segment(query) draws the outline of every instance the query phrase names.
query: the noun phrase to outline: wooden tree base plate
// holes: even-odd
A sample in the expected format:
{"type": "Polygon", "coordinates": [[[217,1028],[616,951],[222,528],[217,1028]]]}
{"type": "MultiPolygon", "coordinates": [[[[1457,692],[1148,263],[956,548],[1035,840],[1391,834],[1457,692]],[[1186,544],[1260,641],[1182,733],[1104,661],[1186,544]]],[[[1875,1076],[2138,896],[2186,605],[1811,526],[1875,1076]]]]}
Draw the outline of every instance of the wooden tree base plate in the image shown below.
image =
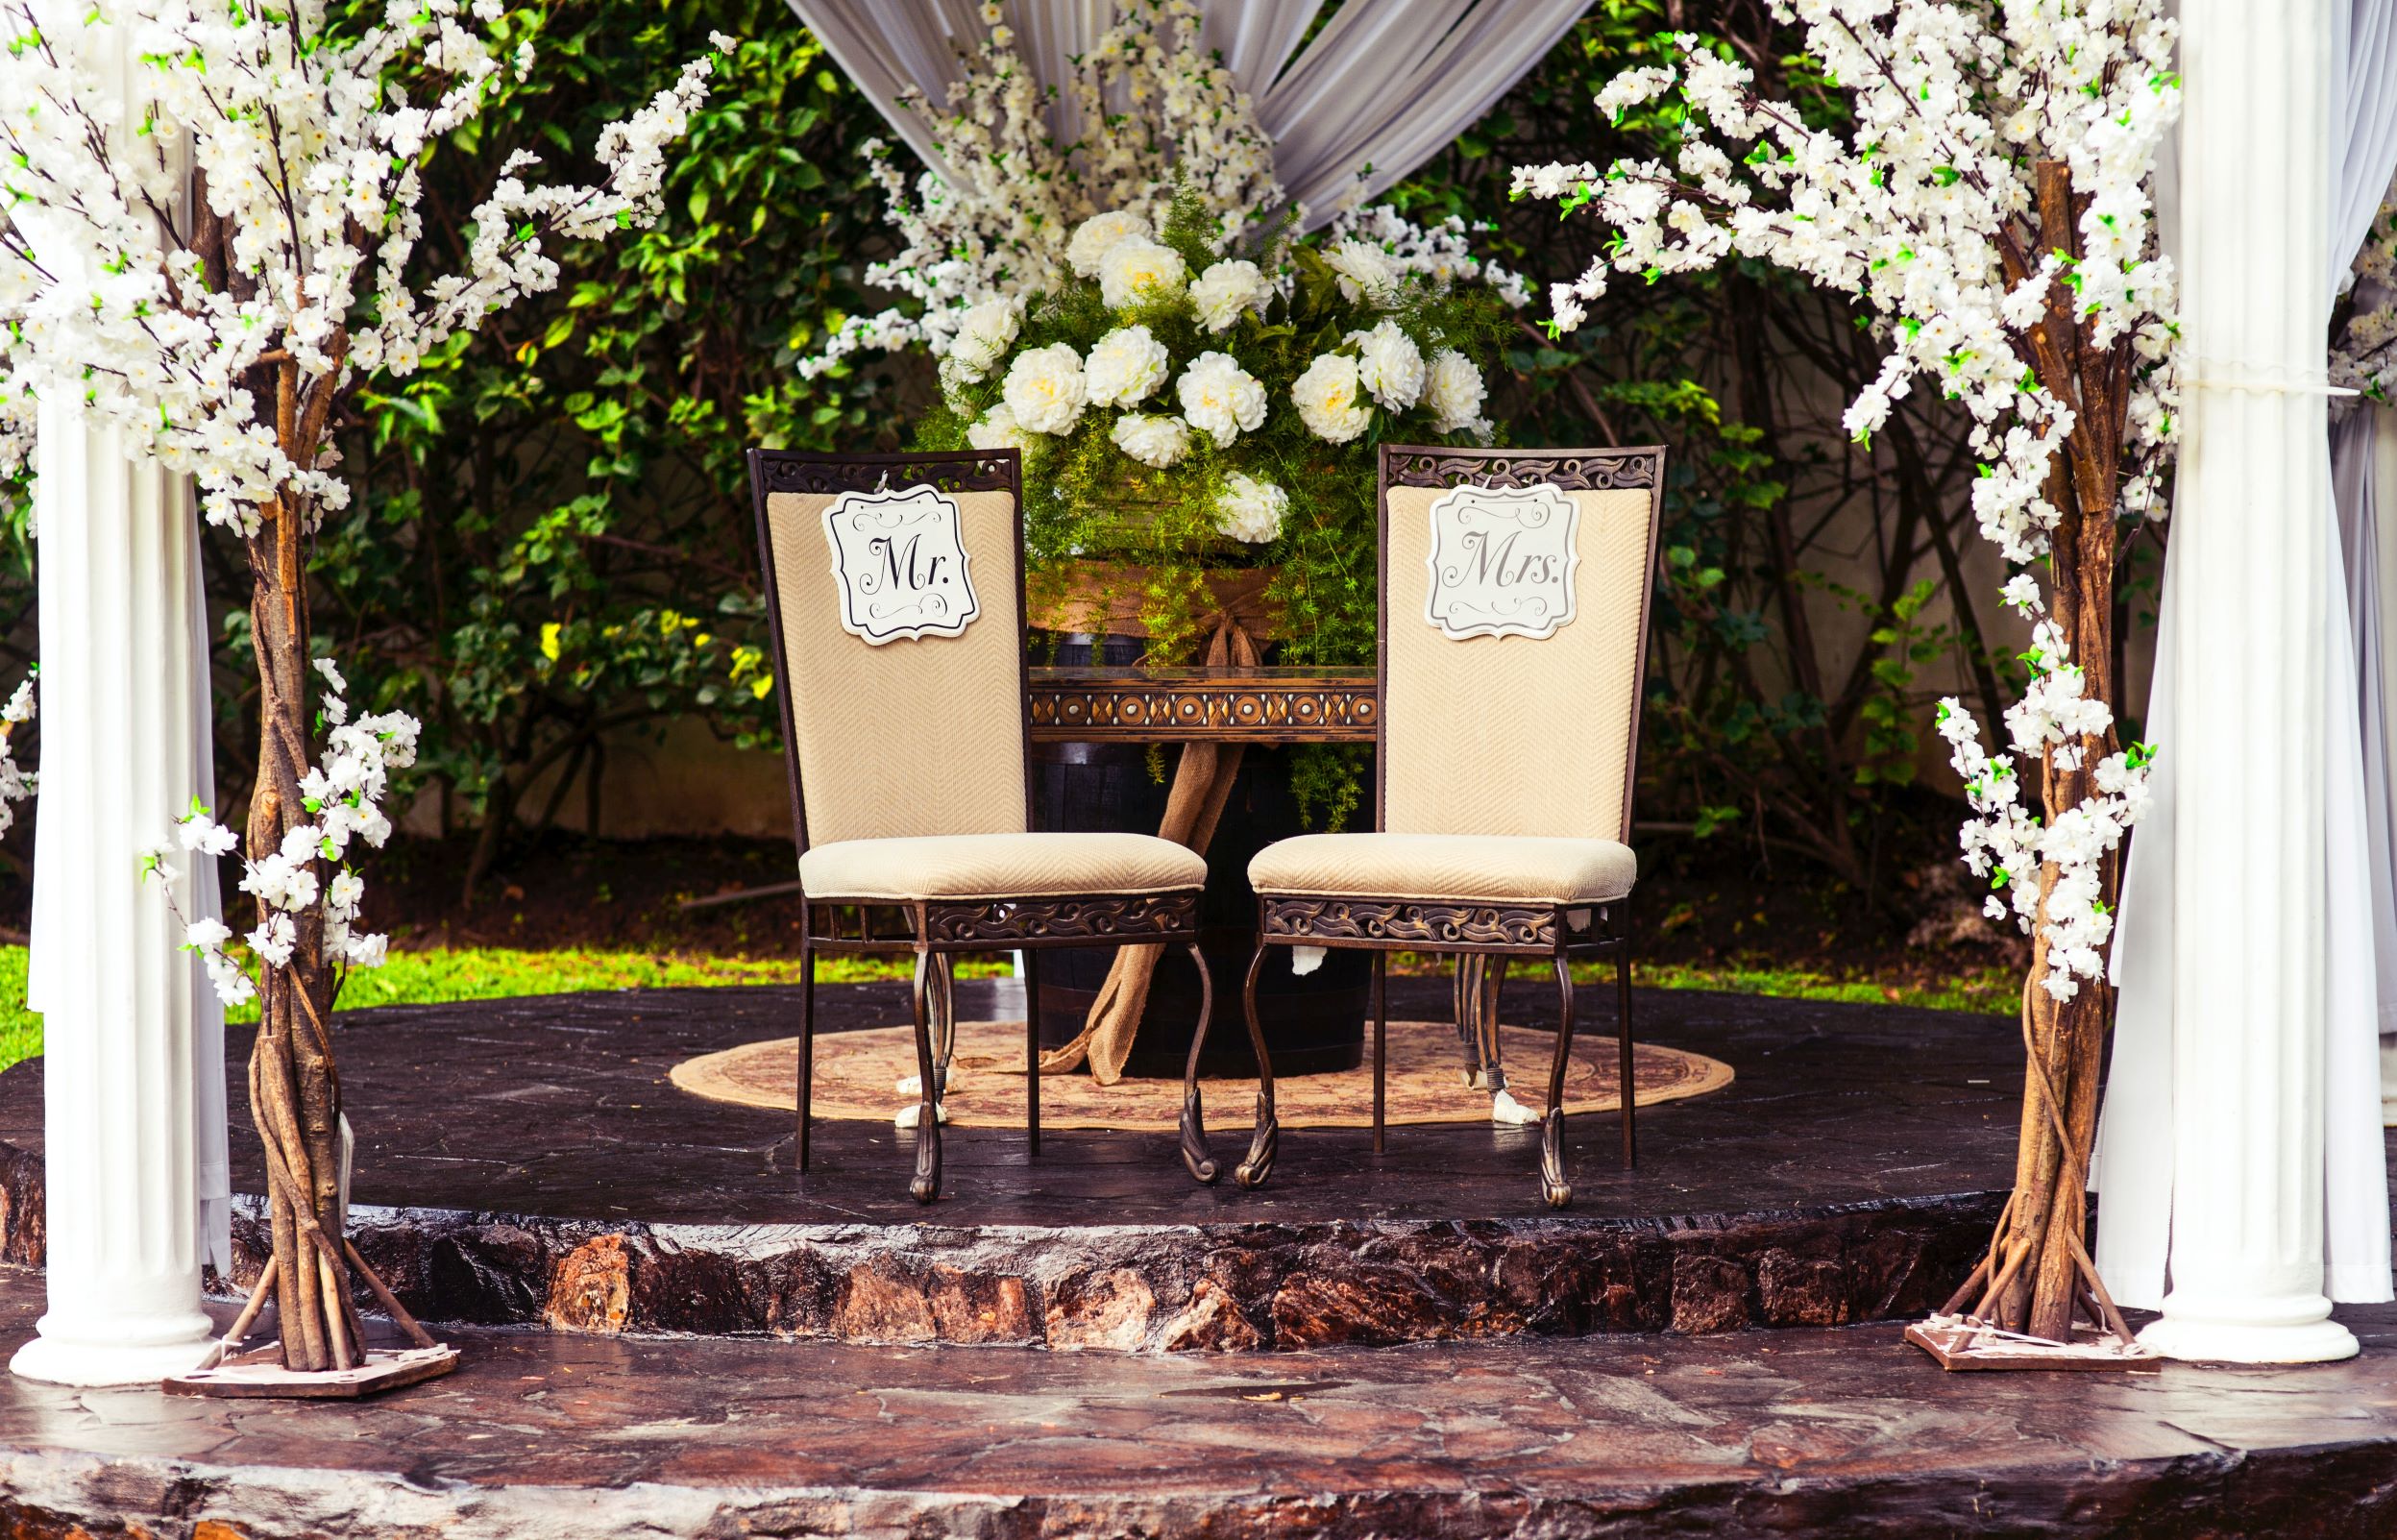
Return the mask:
{"type": "Polygon", "coordinates": [[[242,1398],[355,1399],[427,1381],[451,1373],[459,1364],[459,1350],[448,1345],[394,1351],[370,1349],[366,1364],[345,1370],[296,1372],[283,1368],[280,1345],[272,1344],[233,1356],[216,1365],[165,1379],[160,1386],[167,1394],[242,1398]]]}
{"type": "Polygon", "coordinates": [[[2135,1342],[2126,1342],[2112,1334],[2080,1329],[2071,1342],[2058,1342],[2005,1332],[1969,1316],[1935,1316],[1906,1328],[1904,1339],[1927,1352],[1947,1372],[2044,1370],[2049,1371],[2120,1371],[2151,1369],[2161,1362],[2160,1356],[2135,1342]]]}

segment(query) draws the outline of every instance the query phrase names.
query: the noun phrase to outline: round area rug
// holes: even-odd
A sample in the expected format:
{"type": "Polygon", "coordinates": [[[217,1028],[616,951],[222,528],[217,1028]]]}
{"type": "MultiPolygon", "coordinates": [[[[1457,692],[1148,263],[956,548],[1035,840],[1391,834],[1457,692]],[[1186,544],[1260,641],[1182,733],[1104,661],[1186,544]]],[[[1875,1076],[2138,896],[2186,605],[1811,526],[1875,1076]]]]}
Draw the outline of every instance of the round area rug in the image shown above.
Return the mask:
{"type": "MultiPolygon", "coordinates": [[[[895,1088],[917,1070],[911,1025],[826,1034],[817,1039],[814,1105],[816,1117],[886,1122],[916,1098],[895,1088]]],[[[1452,1024],[1395,1019],[1389,1023],[1385,1117],[1390,1124],[1488,1123],[1490,1098],[1461,1084],[1461,1050],[1452,1024]]],[[[1023,1022],[960,1021],[945,1108],[951,1127],[1020,1127],[1023,1114],[1023,1022]]],[[[1179,1080],[1127,1079],[1106,1088],[1080,1072],[1043,1078],[1040,1119],[1044,1128],[1171,1133],[1178,1125],[1182,1089],[1179,1080]]],[[[781,1038],[687,1060],[671,1070],[674,1085],[701,1097],[764,1109],[795,1111],[796,1039],[781,1038]]],[[[1365,1127],[1371,1120],[1370,1059],[1352,1071],[1284,1078],[1277,1082],[1277,1108],[1283,1127],[1365,1127]]],[[[1732,1083],[1733,1070],[1721,1061],[1667,1047],[1635,1043],[1634,1075],[1639,1106],[1703,1095],[1732,1083]]],[[[1620,1109],[1613,1038],[1578,1034],[1565,1094],[1569,1113],[1604,1112],[1620,1109]]],[[[1553,1034],[1503,1026],[1502,1048],[1517,1099],[1535,1110],[1544,1102],[1553,1034]]],[[[1206,1079],[1201,1082],[1205,1107],[1235,1122],[1254,1106],[1257,1081],[1206,1079]]]]}

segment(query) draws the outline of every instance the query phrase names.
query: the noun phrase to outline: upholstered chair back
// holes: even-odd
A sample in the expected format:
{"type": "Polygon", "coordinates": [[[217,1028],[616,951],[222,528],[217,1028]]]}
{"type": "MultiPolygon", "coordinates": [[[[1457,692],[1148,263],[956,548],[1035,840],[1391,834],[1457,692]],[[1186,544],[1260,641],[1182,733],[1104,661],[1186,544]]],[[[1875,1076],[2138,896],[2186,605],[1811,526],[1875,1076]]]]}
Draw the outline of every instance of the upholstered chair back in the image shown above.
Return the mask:
{"type": "MultiPolygon", "coordinates": [[[[1023,832],[1028,826],[1025,705],[1027,685],[1021,578],[1020,466],[1015,451],[969,454],[841,457],[752,451],[750,461],[790,754],[795,810],[803,846],[871,838],[1023,832]],[[827,512],[860,513],[844,494],[905,494],[919,487],[935,489],[955,502],[976,614],[955,636],[934,632],[873,644],[844,624],[844,597],[827,512]]],[[[871,530],[853,522],[844,527],[852,547],[889,554],[889,569],[929,565],[933,552],[872,545],[871,530]]],[[[867,598],[853,591],[849,620],[874,632],[867,598]]]]}
{"type": "Polygon", "coordinates": [[[1598,838],[1627,842],[1663,466],[1663,450],[1483,452],[1384,445],[1382,451],[1381,827],[1387,832],[1598,838]],[[1435,536],[1433,507],[1460,484],[1524,494],[1507,514],[1453,516],[1435,536]],[[1572,617],[1555,624],[1556,567],[1570,569],[1572,617]],[[1544,638],[1521,632],[1549,623],[1554,626],[1544,638]],[[1428,617],[1435,598],[1446,626],[1428,617]],[[1445,572],[1431,567],[1436,539],[1445,572]]]}

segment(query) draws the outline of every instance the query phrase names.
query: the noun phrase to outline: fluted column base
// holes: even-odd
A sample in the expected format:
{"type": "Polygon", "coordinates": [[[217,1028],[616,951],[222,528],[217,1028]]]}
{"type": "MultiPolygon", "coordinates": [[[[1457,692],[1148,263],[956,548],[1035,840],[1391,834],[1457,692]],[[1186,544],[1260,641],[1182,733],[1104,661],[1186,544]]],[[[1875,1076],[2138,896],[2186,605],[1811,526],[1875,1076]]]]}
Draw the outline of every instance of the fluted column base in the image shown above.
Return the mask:
{"type": "Polygon", "coordinates": [[[2320,1292],[2281,1297],[2245,1295],[2205,1299],[2176,1289],[2165,1299],[2165,1315],[2140,1333],[2140,1343],[2166,1357],[2183,1360],[2260,1364],[2336,1361],[2354,1357],[2360,1351],[2358,1340],[2346,1327],[2330,1319],[2331,1302],[2320,1292]]]}
{"type": "Polygon", "coordinates": [[[200,1366],[213,1343],[215,1331],[208,1317],[195,1309],[183,1314],[169,1313],[130,1323],[120,1316],[102,1321],[61,1321],[55,1311],[45,1314],[37,1325],[38,1334],[19,1348],[9,1362],[12,1374],[48,1383],[88,1387],[151,1384],[200,1366]]]}

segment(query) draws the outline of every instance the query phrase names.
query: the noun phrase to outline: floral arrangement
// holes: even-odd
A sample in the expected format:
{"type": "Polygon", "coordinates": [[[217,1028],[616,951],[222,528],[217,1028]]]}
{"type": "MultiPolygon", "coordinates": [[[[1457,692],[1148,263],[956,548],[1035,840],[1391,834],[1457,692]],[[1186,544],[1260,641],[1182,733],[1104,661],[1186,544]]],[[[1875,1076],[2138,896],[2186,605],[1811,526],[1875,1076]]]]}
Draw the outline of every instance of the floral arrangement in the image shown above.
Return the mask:
{"type": "Polygon", "coordinates": [[[1123,559],[1146,574],[1141,612],[1155,656],[1171,657],[1189,639],[1205,567],[1266,562],[1279,568],[1274,599],[1313,624],[1289,636],[1286,651],[1300,662],[1356,662],[1371,647],[1374,445],[1385,438],[1488,442],[1487,388],[1480,363],[1501,325],[1502,304],[1485,288],[1440,281],[1364,235],[1345,233],[1320,247],[1274,238],[1249,256],[1217,254],[1214,214],[1193,191],[1175,199],[1161,230],[1128,211],[1096,214],[1070,233],[1066,275],[1032,297],[995,296],[966,309],[941,358],[944,401],[919,429],[926,448],[1015,448],[1025,452],[1028,548],[1037,579],[1093,553],[1123,559]]]}
{"type": "Polygon", "coordinates": [[[1774,0],[1775,16],[1803,24],[1810,62],[1846,94],[1847,121],[1834,129],[1756,89],[1751,69],[1682,34],[1659,40],[1669,61],[1618,74],[1597,100],[1609,113],[1648,112],[1678,145],[1675,159],[1518,168],[1515,192],[1594,209],[1617,233],[1579,280],[1553,286],[1552,327],[1576,327],[1616,272],[1657,280],[1736,259],[1771,262],[1852,297],[1889,352],[1881,373],[1848,407],[1847,427],[1867,443],[1896,399],[1920,383],[1961,405],[1981,462],[1972,499],[1980,528],[2014,568],[2003,599],[2034,623],[2029,687],[2007,715],[2010,752],[1991,755],[1961,701],[1945,699],[1938,712],[1974,815],[1962,828],[1966,864],[1993,885],[1987,912],[2018,920],[2035,941],[2022,1012],[2032,1071],[2015,1201],[1992,1248],[1980,1308],[2008,1329],[2062,1339],[2090,1269],[2080,1239],[2087,1137],[2067,1133],[2064,1109],[2093,1104],[2110,997],[2102,985],[2119,847],[2147,801],[2146,748],[2116,742],[2109,668],[2116,528],[2126,518],[2162,516],[2156,486],[2174,435],[2175,274],[2153,241],[2148,179],[2180,103],[2170,60],[2175,29],[2157,0],[2008,0],[2007,4],[1890,0],[1774,0]],[[2036,767],[2042,807],[2027,806],[2017,760],[2036,767]]]}
{"type": "Polygon", "coordinates": [[[798,369],[810,378],[863,348],[892,351],[921,345],[942,353],[969,307],[993,297],[1027,296],[1051,286],[1068,268],[1068,236],[1107,212],[1151,227],[1161,224],[1176,184],[1198,193],[1220,219],[1214,250],[1262,225],[1283,198],[1273,178],[1271,149],[1246,94],[1200,37],[1200,17],[1190,0],[1132,0],[1091,49],[1072,61],[1069,95],[1077,136],[1058,134],[1050,122],[1056,93],[1040,90],[997,3],[980,8],[987,34],[942,111],[909,86],[901,102],[929,120],[947,176],[924,170],[912,187],[880,140],[865,147],[885,195],[900,252],[868,269],[868,281],[914,302],[848,322],[798,369]]]}
{"type": "MultiPolygon", "coordinates": [[[[11,222],[0,233],[1,469],[22,469],[35,402],[75,403],[89,422],[117,429],[129,452],[194,477],[207,519],[241,541],[252,577],[251,632],[259,678],[260,759],[248,812],[243,888],[257,903],[244,965],[223,921],[186,915],[185,938],[226,1001],[259,997],[262,1020],[251,1064],[252,1110],[267,1149],[276,1288],[285,1367],[305,1372],[357,1367],[366,1350],[348,1283],[363,1263],[340,1242],[340,1098],[328,1022],[343,970],[381,961],[385,941],[360,926],[364,886],[352,857],[387,837],[389,774],[413,762],[418,724],[398,712],[351,718],[339,669],[310,645],[306,556],[323,518],[348,503],[330,437],[347,394],[362,377],[398,377],[521,297],[555,285],[554,241],[599,237],[655,219],[667,148],[680,137],[714,63],[701,58],[644,108],[602,131],[594,149],[604,177],[590,184],[538,183],[538,157],[519,151],[475,208],[461,270],[425,274],[420,166],[442,138],[472,132],[501,73],[530,70],[533,47],[500,0],[393,0],[380,24],[359,28],[312,0],[255,11],[233,0],[96,0],[76,22],[49,30],[33,0],[0,2],[0,151],[11,222]]],[[[243,843],[203,807],[180,817],[175,840],[196,859],[213,860],[243,843]]],[[[142,872],[175,891],[163,843],[143,854],[142,872]]]]}
{"type": "Polygon", "coordinates": [[[1372,448],[1385,437],[1489,439],[1484,368],[1507,306],[1529,301],[1521,280],[1474,257],[1462,220],[1419,228],[1390,208],[1350,208],[1316,237],[1294,237],[1305,212],[1287,204],[1249,97],[1201,38],[1198,9],[1187,0],[1127,0],[1096,45],[1074,61],[1063,92],[1039,89],[997,4],[982,7],[987,33],[942,112],[917,97],[944,168],[910,182],[873,146],[899,253],[868,273],[904,303],[847,322],[798,368],[808,376],[842,367],[859,350],[924,347],[939,359],[943,402],[918,428],[922,448],[1015,447],[1025,451],[1030,555],[1036,593],[1067,563],[1102,556],[1138,567],[1152,659],[1179,658],[1196,636],[1193,611],[1207,565],[1273,565],[1289,662],[1350,663],[1369,658],[1374,620],[1372,448]]]}

